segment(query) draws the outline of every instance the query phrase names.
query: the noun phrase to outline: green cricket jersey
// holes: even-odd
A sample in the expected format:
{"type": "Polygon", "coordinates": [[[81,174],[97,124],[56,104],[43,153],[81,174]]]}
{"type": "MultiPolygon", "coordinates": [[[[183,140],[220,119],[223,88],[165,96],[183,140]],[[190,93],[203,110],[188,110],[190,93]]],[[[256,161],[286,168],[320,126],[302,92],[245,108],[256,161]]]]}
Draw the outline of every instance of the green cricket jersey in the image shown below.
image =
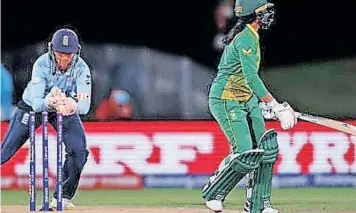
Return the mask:
{"type": "Polygon", "coordinates": [[[218,68],[218,73],[212,84],[209,96],[213,98],[217,98],[226,100],[245,101],[249,100],[254,92],[259,98],[266,96],[268,92],[264,84],[258,75],[258,71],[260,63],[260,58],[259,36],[256,30],[251,25],[247,25],[239,34],[237,34],[231,43],[225,46],[218,68]]]}

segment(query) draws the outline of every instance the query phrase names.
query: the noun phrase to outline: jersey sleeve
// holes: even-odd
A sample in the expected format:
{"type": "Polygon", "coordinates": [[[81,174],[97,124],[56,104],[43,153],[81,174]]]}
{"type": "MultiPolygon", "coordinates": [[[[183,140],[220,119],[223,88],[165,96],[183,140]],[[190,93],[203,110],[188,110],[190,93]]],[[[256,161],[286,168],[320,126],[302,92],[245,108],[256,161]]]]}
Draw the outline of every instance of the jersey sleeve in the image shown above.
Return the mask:
{"type": "Polygon", "coordinates": [[[77,93],[78,107],[78,113],[84,115],[88,113],[90,108],[91,102],[92,85],[91,78],[91,74],[90,70],[88,66],[85,66],[84,69],[78,77],[77,82],[77,90],[76,95],[77,93]]]}
{"type": "Polygon", "coordinates": [[[40,112],[46,110],[45,107],[44,100],[45,96],[46,80],[46,72],[45,68],[41,67],[36,62],[33,66],[30,84],[31,84],[30,97],[32,101],[32,109],[36,112],[40,112]]]}
{"type": "Polygon", "coordinates": [[[249,86],[259,98],[261,98],[267,95],[268,91],[259,76],[258,73],[259,56],[257,54],[258,47],[256,43],[252,37],[248,35],[241,35],[236,41],[235,45],[234,46],[236,51],[239,56],[241,61],[242,71],[244,75],[249,86]]]}

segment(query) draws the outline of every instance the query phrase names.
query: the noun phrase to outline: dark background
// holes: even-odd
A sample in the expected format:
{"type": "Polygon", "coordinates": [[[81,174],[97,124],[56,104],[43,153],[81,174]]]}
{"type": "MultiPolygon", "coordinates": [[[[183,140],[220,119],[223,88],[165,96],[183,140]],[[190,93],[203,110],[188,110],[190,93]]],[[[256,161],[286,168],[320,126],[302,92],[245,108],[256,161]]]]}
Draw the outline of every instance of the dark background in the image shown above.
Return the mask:
{"type": "MultiPolygon", "coordinates": [[[[167,52],[188,56],[204,64],[214,68],[217,64],[219,54],[212,49],[211,44],[216,31],[213,14],[217,1],[195,1],[191,0],[169,1],[79,1],[45,1],[41,0],[33,1],[25,1],[7,0],[2,2],[2,50],[9,50],[19,48],[25,45],[49,39],[54,30],[65,24],[70,24],[76,28],[83,42],[92,43],[113,43],[145,46],[167,52]]],[[[351,1],[344,0],[332,1],[309,1],[305,0],[293,1],[282,0],[284,1],[275,1],[277,15],[276,24],[272,30],[262,36],[262,42],[265,47],[263,63],[267,66],[271,66],[351,56],[356,54],[356,41],[354,31],[354,19],[351,1]]]]}

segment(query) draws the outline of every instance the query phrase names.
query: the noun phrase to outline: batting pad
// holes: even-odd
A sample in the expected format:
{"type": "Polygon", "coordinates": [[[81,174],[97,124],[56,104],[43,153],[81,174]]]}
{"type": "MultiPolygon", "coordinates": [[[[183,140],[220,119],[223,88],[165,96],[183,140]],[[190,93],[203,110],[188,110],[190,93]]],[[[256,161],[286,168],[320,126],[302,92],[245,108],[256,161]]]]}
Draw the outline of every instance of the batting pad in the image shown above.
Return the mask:
{"type": "Polygon", "coordinates": [[[255,149],[236,154],[231,154],[226,157],[220,164],[217,170],[213,176],[209,178],[209,183],[204,186],[202,192],[202,198],[206,200],[219,200],[223,201],[228,194],[243,177],[250,171],[257,168],[260,164],[260,161],[263,155],[264,151],[263,149],[255,149]]]}
{"type": "Polygon", "coordinates": [[[277,132],[272,129],[265,132],[261,137],[260,141],[259,146],[265,150],[264,154],[261,160],[260,166],[255,170],[253,174],[254,178],[253,179],[252,202],[251,209],[251,213],[260,213],[265,208],[270,207],[270,200],[272,183],[273,171],[273,166],[278,157],[278,153],[277,132]]]}
{"type": "Polygon", "coordinates": [[[254,178],[254,174],[255,170],[251,171],[246,175],[247,182],[246,187],[246,200],[247,200],[250,206],[251,201],[252,203],[251,197],[252,199],[252,192],[254,181],[253,181],[255,177],[254,178]]]}

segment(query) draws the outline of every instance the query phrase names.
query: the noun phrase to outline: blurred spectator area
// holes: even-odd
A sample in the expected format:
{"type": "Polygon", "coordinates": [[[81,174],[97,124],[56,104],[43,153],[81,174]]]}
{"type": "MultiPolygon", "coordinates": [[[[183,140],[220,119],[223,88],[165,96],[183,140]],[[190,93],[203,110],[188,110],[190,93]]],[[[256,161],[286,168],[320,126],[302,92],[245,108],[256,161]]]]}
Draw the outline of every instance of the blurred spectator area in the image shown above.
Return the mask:
{"type": "Polygon", "coordinates": [[[101,99],[98,105],[95,110],[95,118],[99,119],[101,121],[119,120],[126,119],[132,119],[134,114],[137,118],[138,116],[138,111],[134,112],[133,101],[128,91],[117,88],[113,89],[110,89],[108,95],[101,99]]]}
{"type": "Polygon", "coordinates": [[[234,16],[234,1],[232,0],[220,0],[217,4],[214,13],[214,18],[216,29],[216,33],[213,40],[213,47],[215,51],[219,52],[222,50],[223,46],[222,40],[227,33],[231,21],[234,16]]]}
{"type": "Polygon", "coordinates": [[[11,73],[6,65],[2,63],[1,66],[1,74],[0,72],[1,79],[0,88],[1,96],[0,115],[1,121],[6,121],[10,119],[12,113],[13,107],[13,101],[14,83],[12,73],[11,73]]]}
{"type": "MultiPolygon", "coordinates": [[[[113,90],[118,89],[128,92],[130,101],[130,108],[120,109],[130,115],[116,117],[116,119],[201,119],[211,119],[208,108],[207,96],[209,84],[216,71],[183,56],[169,54],[143,47],[135,47],[110,44],[99,45],[91,44],[83,44],[83,55],[92,70],[93,85],[92,106],[88,116],[83,117],[87,120],[95,120],[98,108],[110,95],[113,90]]],[[[356,97],[354,93],[356,86],[354,82],[356,78],[356,58],[347,58],[331,61],[317,61],[307,64],[296,64],[280,67],[273,67],[260,70],[260,74],[263,80],[272,93],[281,101],[288,101],[295,109],[329,117],[342,118],[356,118],[355,108],[356,104],[356,97]]],[[[32,65],[38,56],[47,50],[44,42],[34,45],[25,47],[16,51],[2,53],[2,59],[13,73],[16,96],[14,101],[18,101],[30,77],[32,65]]]]}
{"type": "MultiPolygon", "coordinates": [[[[109,44],[105,45],[83,44],[82,57],[87,61],[92,72],[93,84],[92,106],[88,116],[84,116],[84,119],[97,119],[95,113],[98,107],[108,96],[113,89],[121,89],[126,91],[130,94],[130,98],[132,105],[132,112],[131,119],[209,119],[211,118],[207,110],[207,86],[210,82],[212,74],[214,70],[197,63],[191,59],[181,56],[168,54],[143,47],[138,47],[122,46],[109,44]]],[[[39,43],[15,51],[2,53],[3,57],[11,66],[14,71],[17,97],[16,101],[20,100],[21,95],[30,79],[32,66],[35,59],[46,51],[46,47],[45,43],[39,43]]]]}

